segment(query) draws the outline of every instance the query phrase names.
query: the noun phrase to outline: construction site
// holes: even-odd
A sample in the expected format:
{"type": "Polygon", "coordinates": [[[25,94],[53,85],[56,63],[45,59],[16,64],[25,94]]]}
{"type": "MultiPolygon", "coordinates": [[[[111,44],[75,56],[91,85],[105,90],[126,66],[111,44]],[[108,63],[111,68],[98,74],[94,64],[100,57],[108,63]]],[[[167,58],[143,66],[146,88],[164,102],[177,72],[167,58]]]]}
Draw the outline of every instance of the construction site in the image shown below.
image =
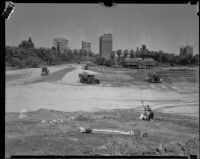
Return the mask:
{"type": "Polygon", "coordinates": [[[64,64],[66,65],[51,66],[47,68],[33,68],[16,70],[6,69],[6,107],[5,148],[6,157],[17,155],[53,155],[110,156],[184,156],[196,155],[199,156],[199,68],[189,67],[174,67],[164,68],[142,69],[115,68],[103,66],[87,66],[83,64],[64,64]],[[141,116],[144,111],[146,105],[148,105],[154,113],[151,120],[144,120],[141,116]]]}

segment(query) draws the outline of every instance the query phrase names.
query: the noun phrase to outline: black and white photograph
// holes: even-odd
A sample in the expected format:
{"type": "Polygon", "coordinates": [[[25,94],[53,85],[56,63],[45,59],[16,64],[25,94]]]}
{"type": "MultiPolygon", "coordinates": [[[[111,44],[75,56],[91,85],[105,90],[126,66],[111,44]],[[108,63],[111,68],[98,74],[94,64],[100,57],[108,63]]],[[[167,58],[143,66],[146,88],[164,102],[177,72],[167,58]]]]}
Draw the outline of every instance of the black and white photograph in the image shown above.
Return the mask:
{"type": "Polygon", "coordinates": [[[7,8],[4,13],[5,19],[5,157],[18,156],[154,156],[182,156],[186,157],[199,156],[199,26],[198,5],[188,4],[118,4],[108,7],[101,3],[20,3],[6,2],[7,8]]]}

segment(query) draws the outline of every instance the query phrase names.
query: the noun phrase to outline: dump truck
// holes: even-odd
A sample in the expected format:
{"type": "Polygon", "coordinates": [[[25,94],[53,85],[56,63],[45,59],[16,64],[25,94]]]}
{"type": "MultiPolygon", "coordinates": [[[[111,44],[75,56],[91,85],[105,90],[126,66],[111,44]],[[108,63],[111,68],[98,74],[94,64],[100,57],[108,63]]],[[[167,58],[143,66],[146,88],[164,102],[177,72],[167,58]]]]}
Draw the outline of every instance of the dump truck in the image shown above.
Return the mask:
{"type": "Polygon", "coordinates": [[[45,66],[43,66],[42,69],[41,75],[44,76],[48,75],[49,73],[49,69],[45,66]]]}
{"type": "Polygon", "coordinates": [[[148,77],[145,78],[145,82],[146,81],[150,83],[161,83],[162,81],[161,77],[158,73],[157,75],[155,72],[151,74],[148,74],[148,77]]]}
{"type": "Polygon", "coordinates": [[[82,72],[84,73],[79,73],[80,82],[82,83],[91,84],[99,84],[100,82],[100,80],[95,78],[95,75],[87,73],[88,72],[82,72]]]}

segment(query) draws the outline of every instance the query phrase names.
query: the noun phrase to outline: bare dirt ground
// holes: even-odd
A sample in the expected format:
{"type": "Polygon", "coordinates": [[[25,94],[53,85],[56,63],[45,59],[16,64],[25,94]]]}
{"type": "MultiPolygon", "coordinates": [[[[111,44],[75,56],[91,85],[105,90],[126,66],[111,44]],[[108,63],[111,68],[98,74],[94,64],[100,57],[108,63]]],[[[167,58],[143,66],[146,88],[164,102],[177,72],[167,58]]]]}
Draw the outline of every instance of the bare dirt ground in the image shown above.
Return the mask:
{"type": "MultiPolygon", "coordinates": [[[[92,67],[87,71],[95,74],[101,81],[101,85],[88,85],[79,83],[78,73],[85,71],[79,65],[72,64],[68,65],[49,67],[50,75],[46,77],[40,77],[41,69],[7,70],[6,73],[6,155],[63,155],[144,155],[187,155],[188,151],[187,142],[189,138],[194,143],[199,140],[198,136],[199,106],[199,79],[198,71],[180,72],[176,73],[168,71],[163,73],[163,84],[151,84],[147,83],[143,80],[148,72],[135,70],[122,70],[92,67]],[[78,126],[96,128],[104,128],[120,130],[133,130],[138,133],[132,136],[97,134],[83,134],[78,132],[78,126]],[[155,112],[155,118],[154,122],[150,122],[140,121],[139,116],[143,109],[140,102],[142,100],[149,104],[155,112]],[[19,113],[21,109],[26,109],[28,112],[26,119],[19,119],[19,113]],[[41,120],[54,120],[59,118],[64,120],[62,123],[42,123],[41,120]],[[146,132],[146,137],[143,137],[143,132],[146,132]]],[[[191,154],[197,154],[197,149],[199,142],[193,145],[191,154]]]]}
{"type": "Polygon", "coordinates": [[[19,113],[10,113],[6,115],[6,148],[5,146],[6,156],[19,155],[95,155],[130,156],[140,156],[144,155],[151,156],[176,156],[199,155],[199,138],[198,119],[194,117],[177,116],[177,115],[155,112],[156,116],[153,122],[141,121],[138,117],[141,113],[131,109],[94,112],[64,112],[41,109],[37,111],[27,113],[27,117],[24,119],[19,119],[19,113]],[[79,132],[79,127],[105,129],[109,129],[125,131],[133,130],[135,135],[105,134],[88,134],[79,132]],[[58,119],[60,119],[64,122],[59,122],[58,119]],[[55,122],[50,122],[54,120],[58,120],[55,122]]]}

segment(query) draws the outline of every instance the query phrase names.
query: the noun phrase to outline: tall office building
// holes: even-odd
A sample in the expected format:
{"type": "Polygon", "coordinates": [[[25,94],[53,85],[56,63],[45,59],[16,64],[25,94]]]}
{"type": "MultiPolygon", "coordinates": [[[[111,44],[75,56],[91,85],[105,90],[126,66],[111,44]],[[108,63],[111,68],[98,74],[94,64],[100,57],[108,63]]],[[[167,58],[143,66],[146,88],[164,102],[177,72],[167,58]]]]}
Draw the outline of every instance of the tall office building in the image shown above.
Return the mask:
{"type": "Polygon", "coordinates": [[[62,52],[66,49],[69,49],[68,44],[69,46],[69,40],[62,38],[56,38],[54,39],[53,40],[53,45],[57,50],[58,46],[61,52],[62,52]]]}
{"type": "Polygon", "coordinates": [[[100,57],[103,57],[107,59],[110,59],[110,56],[112,52],[112,34],[105,34],[101,36],[100,35],[99,42],[99,53],[100,57]]]}
{"type": "Polygon", "coordinates": [[[82,50],[88,52],[92,51],[91,50],[91,43],[83,41],[82,42],[82,50]]]}

